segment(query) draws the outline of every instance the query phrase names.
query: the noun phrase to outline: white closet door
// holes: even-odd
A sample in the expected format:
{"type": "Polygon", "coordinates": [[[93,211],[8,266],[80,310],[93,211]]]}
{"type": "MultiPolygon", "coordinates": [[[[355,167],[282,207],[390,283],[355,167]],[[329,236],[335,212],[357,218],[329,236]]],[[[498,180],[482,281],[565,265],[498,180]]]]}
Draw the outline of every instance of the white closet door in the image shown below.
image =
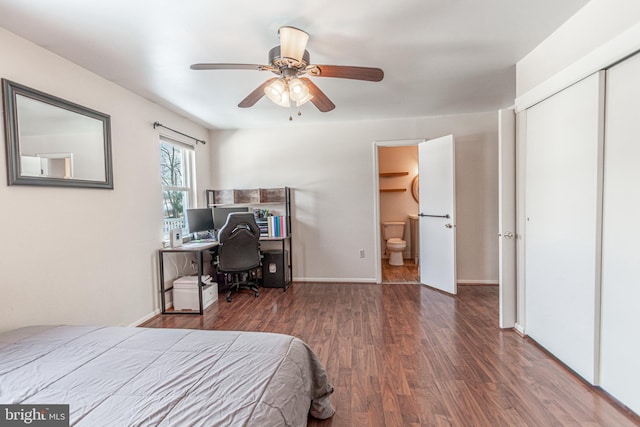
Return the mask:
{"type": "Polygon", "coordinates": [[[640,119],[640,54],[635,56],[611,68],[607,73],[604,203],[602,286],[601,337],[601,387],[640,415],[640,341],[638,331],[640,316],[640,251],[638,244],[640,236],[640,119]]]}
{"type": "Polygon", "coordinates": [[[599,291],[601,198],[603,81],[602,73],[597,73],[583,80],[527,110],[526,148],[525,303],[526,333],[588,381],[594,384],[596,380],[599,291]]]}

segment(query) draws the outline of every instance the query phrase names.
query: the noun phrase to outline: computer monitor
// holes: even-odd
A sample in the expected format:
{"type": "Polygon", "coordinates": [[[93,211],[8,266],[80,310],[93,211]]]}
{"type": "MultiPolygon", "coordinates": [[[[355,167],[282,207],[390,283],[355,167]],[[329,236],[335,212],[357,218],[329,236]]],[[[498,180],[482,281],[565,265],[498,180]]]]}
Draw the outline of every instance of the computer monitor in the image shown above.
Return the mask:
{"type": "Polygon", "coordinates": [[[226,223],[227,217],[230,213],[237,212],[249,212],[249,207],[226,207],[218,206],[213,208],[213,213],[214,221],[217,230],[221,229],[224,225],[226,223]]]}
{"type": "Polygon", "coordinates": [[[198,208],[194,209],[187,209],[187,225],[190,233],[194,233],[194,239],[199,239],[198,233],[203,232],[207,232],[215,229],[215,224],[213,214],[211,208],[198,208]]]}

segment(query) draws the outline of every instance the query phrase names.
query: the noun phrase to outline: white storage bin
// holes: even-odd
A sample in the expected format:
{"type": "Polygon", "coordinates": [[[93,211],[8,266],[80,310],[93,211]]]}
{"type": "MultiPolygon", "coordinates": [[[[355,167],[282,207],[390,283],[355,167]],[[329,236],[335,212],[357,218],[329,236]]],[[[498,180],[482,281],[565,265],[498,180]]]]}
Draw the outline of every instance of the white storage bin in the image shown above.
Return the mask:
{"type": "MultiPolygon", "coordinates": [[[[175,310],[199,310],[199,300],[197,282],[197,276],[184,276],[173,281],[173,305],[175,310]]],[[[203,308],[206,308],[218,299],[218,287],[216,282],[205,282],[207,284],[202,288],[203,302],[203,308]]]]}

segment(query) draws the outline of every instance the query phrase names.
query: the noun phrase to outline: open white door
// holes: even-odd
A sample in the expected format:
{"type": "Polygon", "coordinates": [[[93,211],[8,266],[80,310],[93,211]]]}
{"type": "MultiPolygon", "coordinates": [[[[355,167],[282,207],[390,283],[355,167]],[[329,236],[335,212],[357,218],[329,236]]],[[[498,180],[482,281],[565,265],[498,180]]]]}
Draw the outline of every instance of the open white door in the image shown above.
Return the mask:
{"type": "Polygon", "coordinates": [[[420,143],[418,148],[419,158],[420,254],[420,280],[422,284],[453,294],[457,293],[456,273],[455,222],[455,146],[453,134],[420,143]]]}
{"type": "Polygon", "coordinates": [[[499,127],[499,228],[499,324],[501,328],[511,328],[515,326],[517,301],[516,300],[516,235],[515,231],[516,223],[516,188],[515,175],[516,171],[515,164],[516,157],[515,146],[515,110],[500,110],[498,119],[499,127]]]}

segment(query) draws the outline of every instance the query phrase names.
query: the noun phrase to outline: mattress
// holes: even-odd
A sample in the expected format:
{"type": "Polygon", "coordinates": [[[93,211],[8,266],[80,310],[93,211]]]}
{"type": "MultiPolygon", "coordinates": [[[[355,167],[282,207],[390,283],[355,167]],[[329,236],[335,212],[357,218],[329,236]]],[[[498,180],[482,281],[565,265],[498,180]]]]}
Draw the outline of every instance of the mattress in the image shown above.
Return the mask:
{"type": "Polygon", "coordinates": [[[334,409],[329,399],[332,389],[325,370],[316,356],[302,340],[291,336],[271,333],[118,327],[71,326],[33,326],[0,334],[0,404],[69,404],[71,426],[305,426],[309,415],[323,419],[333,415],[334,409]]]}

